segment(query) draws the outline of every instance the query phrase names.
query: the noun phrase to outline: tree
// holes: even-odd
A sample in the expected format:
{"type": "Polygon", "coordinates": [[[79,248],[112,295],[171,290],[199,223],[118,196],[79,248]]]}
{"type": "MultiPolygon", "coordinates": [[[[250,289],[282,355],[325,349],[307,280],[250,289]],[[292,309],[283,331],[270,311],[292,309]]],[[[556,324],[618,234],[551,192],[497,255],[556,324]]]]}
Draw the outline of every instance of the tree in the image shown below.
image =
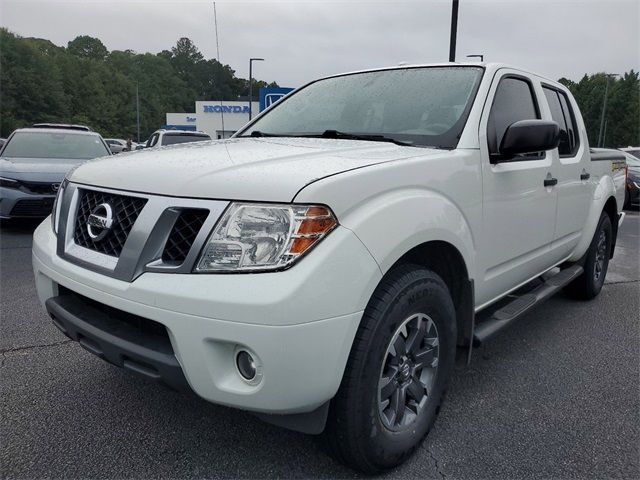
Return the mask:
{"type": "Polygon", "coordinates": [[[88,36],[79,36],[68,43],[67,49],[69,53],[80,58],[96,60],[104,60],[108,53],[107,47],[98,39],[88,36]]]}
{"type": "Polygon", "coordinates": [[[22,40],[15,37],[5,29],[0,29],[0,82],[2,86],[0,93],[1,128],[3,135],[7,135],[14,129],[40,121],[54,121],[60,115],[64,116],[68,115],[67,99],[63,87],[61,71],[56,61],[57,56],[42,51],[42,41],[33,39],[22,40]]]}
{"type": "Polygon", "coordinates": [[[596,146],[598,139],[605,92],[607,82],[609,82],[606,114],[605,119],[604,145],[607,147],[616,148],[632,145],[640,145],[640,80],[638,72],[631,70],[619,78],[612,78],[603,73],[585,75],[577,83],[564,78],[560,80],[573,94],[580,109],[585,125],[589,142],[592,147],[596,146]]]}
{"type": "Polygon", "coordinates": [[[172,63],[176,69],[177,73],[184,78],[191,77],[193,74],[193,67],[204,60],[202,55],[190,39],[183,37],[178,40],[176,46],[171,49],[172,54],[171,59],[172,63]]]}

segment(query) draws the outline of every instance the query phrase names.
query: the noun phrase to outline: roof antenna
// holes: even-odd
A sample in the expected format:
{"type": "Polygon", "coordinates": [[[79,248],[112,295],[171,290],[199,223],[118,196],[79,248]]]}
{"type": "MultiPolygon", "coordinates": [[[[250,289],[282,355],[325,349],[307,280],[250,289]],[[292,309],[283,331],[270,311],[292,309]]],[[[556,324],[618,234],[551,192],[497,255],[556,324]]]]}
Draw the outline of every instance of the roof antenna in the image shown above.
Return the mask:
{"type": "MultiPolygon", "coordinates": [[[[217,20],[216,3],[214,0],[213,4],[214,14],[214,22],[216,45],[216,53],[217,57],[216,59],[221,66],[222,64],[220,58],[219,40],[218,31],[217,20]]],[[[225,137],[224,114],[223,101],[220,97],[221,116],[222,132],[222,139],[226,138],[225,137]]]]}

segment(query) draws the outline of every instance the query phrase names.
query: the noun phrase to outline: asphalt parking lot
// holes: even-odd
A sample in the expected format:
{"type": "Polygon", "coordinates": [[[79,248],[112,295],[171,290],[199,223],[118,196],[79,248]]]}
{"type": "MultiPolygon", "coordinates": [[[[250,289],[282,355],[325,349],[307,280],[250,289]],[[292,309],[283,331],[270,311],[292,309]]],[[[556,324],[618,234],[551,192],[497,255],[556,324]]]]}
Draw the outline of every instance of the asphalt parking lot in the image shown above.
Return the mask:
{"type": "MultiPolygon", "coordinates": [[[[29,249],[34,222],[3,223],[0,233],[1,310],[0,423],[0,472],[3,478],[79,477],[176,478],[343,478],[357,475],[328,458],[314,438],[266,425],[249,414],[213,405],[187,394],[179,394],[108,365],[71,342],[55,328],[36,300],[29,249]]],[[[401,478],[640,478],[640,216],[631,211],[620,231],[617,250],[602,294],[594,301],[583,303],[558,295],[529,314],[508,331],[474,353],[472,366],[458,365],[449,393],[434,429],[412,460],[386,476],[401,478]]]]}

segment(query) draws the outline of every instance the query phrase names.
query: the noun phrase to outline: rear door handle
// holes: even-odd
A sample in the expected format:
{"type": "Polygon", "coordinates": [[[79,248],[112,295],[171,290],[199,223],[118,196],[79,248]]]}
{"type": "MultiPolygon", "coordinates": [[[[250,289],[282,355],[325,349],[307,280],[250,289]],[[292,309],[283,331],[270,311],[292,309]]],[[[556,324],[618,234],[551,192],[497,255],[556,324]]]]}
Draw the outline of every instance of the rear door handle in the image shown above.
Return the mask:
{"type": "Polygon", "coordinates": [[[581,174],[580,177],[581,180],[588,180],[590,178],[590,174],[585,172],[581,174]]]}
{"type": "Polygon", "coordinates": [[[544,186],[546,187],[555,186],[558,182],[557,178],[546,178],[544,181],[544,186]]]}

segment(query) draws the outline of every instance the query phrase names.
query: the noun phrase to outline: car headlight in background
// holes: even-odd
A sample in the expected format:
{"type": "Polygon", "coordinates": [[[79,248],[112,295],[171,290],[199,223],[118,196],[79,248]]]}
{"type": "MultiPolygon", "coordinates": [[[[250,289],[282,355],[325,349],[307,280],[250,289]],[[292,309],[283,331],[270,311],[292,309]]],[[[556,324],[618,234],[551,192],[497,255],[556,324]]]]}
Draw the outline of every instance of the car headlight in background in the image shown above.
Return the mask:
{"type": "Polygon", "coordinates": [[[282,269],[291,265],[325,237],[338,223],[328,207],[321,206],[270,204],[232,203],[214,229],[206,244],[195,271],[200,272],[263,271],[282,269]]]}
{"type": "Polygon", "coordinates": [[[52,226],[53,232],[57,235],[59,223],[60,213],[60,205],[61,201],[60,200],[63,194],[64,190],[68,183],[66,178],[60,185],[54,200],[51,217],[52,226]]]}
{"type": "Polygon", "coordinates": [[[8,178],[2,177],[0,177],[0,187],[10,188],[15,189],[19,189],[20,187],[20,182],[16,180],[8,178]]]}

